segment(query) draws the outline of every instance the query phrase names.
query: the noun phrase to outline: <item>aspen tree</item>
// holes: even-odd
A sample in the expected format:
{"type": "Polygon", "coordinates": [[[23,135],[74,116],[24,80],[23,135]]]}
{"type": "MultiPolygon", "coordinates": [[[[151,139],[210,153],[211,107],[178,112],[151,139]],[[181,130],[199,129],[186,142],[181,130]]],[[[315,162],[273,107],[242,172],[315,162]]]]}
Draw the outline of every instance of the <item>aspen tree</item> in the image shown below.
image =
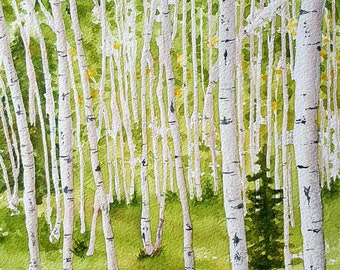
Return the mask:
{"type": "Polygon", "coordinates": [[[298,25],[296,44],[296,59],[294,73],[294,78],[296,83],[295,96],[295,114],[294,137],[294,146],[296,163],[298,174],[301,221],[301,231],[303,239],[303,257],[305,269],[325,269],[325,250],[323,232],[323,224],[318,162],[317,156],[318,148],[317,115],[320,78],[320,62],[322,13],[325,1],[321,0],[315,1],[310,1],[302,0],[298,25]]]}
{"type": "Polygon", "coordinates": [[[183,95],[184,103],[184,113],[186,129],[187,145],[188,165],[188,169],[187,176],[189,189],[190,199],[194,199],[194,188],[192,178],[193,180],[192,173],[192,148],[191,127],[191,123],[189,114],[188,91],[188,71],[187,48],[187,3],[184,1],[182,1],[182,17],[183,15],[182,22],[182,54],[178,55],[178,60],[177,60],[182,67],[182,75],[183,73],[182,80],[183,95]]]}
{"type": "Polygon", "coordinates": [[[191,220],[188,200],[183,167],[181,143],[178,120],[176,115],[174,91],[175,81],[174,77],[170,52],[171,47],[170,36],[171,33],[170,13],[168,5],[168,0],[162,0],[161,3],[162,25],[162,32],[164,55],[164,59],[163,59],[165,68],[168,98],[168,121],[174,145],[174,151],[177,183],[182,209],[183,221],[184,243],[184,266],[186,270],[195,269],[194,260],[194,254],[192,246],[192,232],[193,230],[191,220]]]}
{"type": "MultiPolygon", "coordinates": [[[[244,80],[242,60],[242,50],[236,50],[236,66],[237,88],[237,111],[238,133],[238,142],[239,154],[240,168],[241,168],[240,172],[242,187],[242,192],[244,208],[244,212],[246,213],[246,170],[244,145],[245,141],[245,131],[243,111],[243,92],[244,80]]],[[[242,40],[241,38],[243,33],[244,11],[245,7],[244,6],[244,0],[241,0],[239,6],[239,17],[238,19],[239,23],[238,30],[238,34],[236,38],[237,43],[236,48],[241,48],[242,44],[242,40]]]]}
{"type": "MultiPolygon", "coordinates": [[[[273,105],[272,94],[273,71],[274,51],[274,47],[276,27],[276,16],[271,17],[271,32],[267,42],[268,51],[267,80],[267,97],[266,101],[267,117],[267,143],[266,164],[267,162],[266,167],[270,169],[271,167],[270,158],[271,160],[272,140],[272,114],[273,108],[272,103],[273,105]]],[[[267,172],[270,173],[270,170],[267,172]]]]}
{"type": "Polygon", "coordinates": [[[25,221],[28,237],[28,244],[30,256],[29,270],[41,269],[40,260],[38,241],[38,225],[36,204],[35,191],[35,165],[33,153],[33,147],[30,138],[28,126],[26,118],[26,113],[19,83],[19,79],[16,72],[11,53],[7,33],[5,20],[2,5],[0,2],[0,43],[2,59],[8,84],[10,89],[13,106],[15,111],[17,127],[19,136],[21,158],[23,166],[23,174],[24,190],[23,199],[25,214],[25,221]]]}
{"type": "Polygon", "coordinates": [[[107,269],[118,269],[115,252],[114,243],[114,238],[111,226],[108,203],[104,186],[102,173],[99,161],[98,150],[98,143],[95,118],[93,108],[93,104],[90,89],[89,80],[87,74],[87,65],[82,42],[82,37],[79,22],[77,8],[75,0],[70,0],[70,9],[72,26],[76,43],[77,56],[84,98],[85,111],[86,125],[89,144],[90,151],[91,165],[93,175],[96,186],[96,192],[94,206],[94,215],[98,214],[97,204],[100,209],[102,216],[102,221],[103,233],[105,238],[107,262],[107,269]],[[98,204],[96,199],[98,196],[98,204]]]}
{"type": "Polygon", "coordinates": [[[334,127],[334,133],[333,137],[334,149],[333,170],[332,175],[334,180],[335,180],[340,168],[340,163],[339,159],[340,151],[340,137],[339,139],[340,128],[338,110],[338,103],[337,99],[338,95],[338,76],[337,53],[337,34],[336,11],[336,4],[335,0],[332,0],[332,12],[331,16],[332,20],[332,40],[333,50],[331,56],[332,60],[333,74],[333,96],[332,101],[333,99],[334,127]]]}
{"type": "MultiPolygon", "coordinates": [[[[10,139],[10,131],[14,139],[16,135],[14,134],[13,124],[11,121],[11,113],[7,107],[6,112],[8,116],[8,121],[11,129],[9,129],[5,114],[4,108],[2,102],[0,102],[0,116],[4,133],[9,157],[12,171],[13,181],[13,193],[11,190],[10,183],[9,183],[7,170],[1,156],[1,165],[3,173],[3,176],[6,188],[8,207],[15,213],[19,213],[17,208],[19,200],[18,195],[18,178],[20,170],[20,166],[19,155],[17,149],[16,138],[15,141],[10,139]],[[13,142],[13,147],[12,144],[12,140],[13,142]]],[[[0,86],[4,95],[5,101],[7,105],[7,98],[5,86],[2,78],[0,76],[0,86]]]]}
{"type": "Polygon", "coordinates": [[[281,136],[282,140],[281,144],[282,164],[283,190],[283,198],[284,238],[284,260],[285,270],[291,270],[291,258],[289,246],[290,241],[289,228],[289,200],[288,163],[287,144],[288,146],[287,138],[288,116],[288,105],[289,100],[288,93],[287,68],[286,55],[286,36],[287,32],[286,28],[287,8],[288,8],[286,3],[281,6],[281,60],[282,80],[282,86],[283,106],[282,115],[283,113],[281,136]]]}
{"type": "Polygon", "coordinates": [[[44,164],[46,183],[47,194],[46,195],[46,219],[51,231],[52,229],[51,216],[52,212],[51,203],[50,184],[50,180],[49,165],[47,144],[45,126],[41,105],[38,86],[36,78],[36,74],[31,55],[29,48],[30,43],[30,39],[29,32],[30,34],[31,21],[32,13],[34,13],[34,9],[27,10],[26,21],[25,25],[23,26],[21,21],[22,19],[19,13],[18,8],[16,2],[12,0],[12,6],[19,25],[20,34],[24,45],[26,70],[29,83],[29,116],[31,124],[35,125],[36,112],[35,105],[37,106],[39,118],[43,148],[44,164]],[[36,98],[36,104],[34,101],[36,98]]]}
{"type": "Polygon", "coordinates": [[[223,190],[224,206],[226,217],[227,228],[229,239],[229,250],[232,269],[248,269],[248,261],[244,220],[244,214],[243,210],[244,206],[241,194],[241,181],[239,163],[239,151],[238,151],[236,123],[237,119],[236,115],[235,76],[235,68],[236,60],[235,56],[236,48],[236,21],[235,2],[232,0],[220,0],[219,3],[220,12],[219,17],[219,96],[219,111],[222,160],[223,190]]]}
{"type": "MultiPolygon", "coordinates": [[[[144,37],[141,60],[141,113],[142,141],[141,173],[141,179],[142,205],[142,209],[140,222],[141,230],[141,236],[143,244],[144,249],[147,255],[151,255],[153,251],[153,247],[151,237],[151,228],[150,211],[149,188],[147,176],[148,160],[148,154],[147,121],[146,105],[147,71],[146,73],[147,65],[147,54],[149,53],[155,14],[155,9],[150,10],[150,17],[144,15],[144,37]]],[[[144,2],[145,7],[146,2],[144,2]]]]}
{"type": "Polygon", "coordinates": [[[193,134],[194,138],[193,142],[194,146],[193,153],[194,151],[194,175],[196,195],[197,200],[200,201],[202,200],[202,191],[200,179],[201,172],[200,171],[200,166],[199,133],[199,118],[198,105],[199,97],[198,72],[196,40],[196,18],[195,16],[196,12],[195,1],[191,1],[191,34],[192,40],[191,38],[192,53],[193,75],[193,91],[194,99],[192,119],[193,125],[193,134]]]}
{"type": "MultiPolygon", "coordinates": [[[[57,129],[55,111],[55,105],[53,96],[51,75],[49,71],[48,60],[45,41],[40,25],[40,22],[35,12],[32,12],[31,15],[33,18],[34,24],[39,40],[40,49],[42,62],[42,66],[44,77],[45,87],[46,91],[44,95],[46,103],[45,110],[48,115],[48,121],[50,128],[50,138],[49,138],[51,146],[50,154],[51,162],[52,179],[54,188],[56,209],[56,217],[55,224],[50,236],[50,242],[54,242],[58,241],[60,237],[61,215],[62,210],[61,209],[60,195],[59,180],[59,173],[57,157],[56,137],[57,129]]],[[[28,6],[33,6],[31,2],[28,6]]]]}
{"type": "MultiPolygon", "coordinates": [[[[76,135],[77,147],[79,158],[79,167],[80,197],[80,201],[79,208],[81,227],[81,232],[85,232],[85,204],[84,183],[84,174],[85,164],[83,152],[83,144],[81,141],[81,134],[80,123],[81,119],[80,114],[79,100],[79,96],[75,82],[75,78],[74,74],[72,61],[70,53],[68,53],[67,56],[69,75],[70,82],[73,93],[74,101],[75,105],[76,123],[76,135]]],[[[68,47],[68,51],[70,51],[70,47],[68,47]]]]}
{"type": "MultiPolygon", "coordinates": [[[[120,114],[117,103],[116,92],[113,61],[112,57],[110,57],[109,60],[110,79],[111,85],[111,93],[110,108],[112,112],[111,116],[112,120],[111,136],[113,140],[113,159],[115,178],[115,189],[118,202],[121,202],[121,195],[119,175],[118,162],[117,158],[118,154],[117,137],[118,133],[122,134],[122,125],[120,117],[120,114]]],[[[123,188],[126,200],[129,198],[126,182],[126,171],[124,161],[120,164],[123,183],[123,188]]],[[[124,160],[124,144],[122,141],[122,136],[120,136],[120,146],[122,154],[121,159],[124,160]]]]}
{"type": "Polygon", "coordinates": [[[60,172],[62,189],[64,200],[64,207],[63,230],[64,235],[63,240],[63,269],[72,269],[72,244],[73,236],[74,214],[73,169],[73,143],[72,124],[70,100],[70,94],[68,72],[67,53],[66,32],[62,16],[61,5],[61,0],[50,0],[54,22],[55,32],[57,40],[56,42],[56,46],[58,57],[58,94],[59,98],[58,103],[59,107],[58,122],[59,150],[60,172]]]}

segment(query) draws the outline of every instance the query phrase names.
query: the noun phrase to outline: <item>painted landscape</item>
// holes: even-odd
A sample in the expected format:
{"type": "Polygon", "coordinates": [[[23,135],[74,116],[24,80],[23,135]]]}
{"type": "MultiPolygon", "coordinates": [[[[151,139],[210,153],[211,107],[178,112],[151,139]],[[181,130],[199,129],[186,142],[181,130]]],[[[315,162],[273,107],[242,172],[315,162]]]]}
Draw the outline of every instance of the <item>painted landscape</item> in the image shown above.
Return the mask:
{"type": "Polygon", "coordinates": [[[224,269],[240,270],[299,269],[312,270],[340,270],[340,126],[339,122],[340,0],[199,0],[195,1],[163,0],[0,0],[0,270],[81,269],[209,270],[224,269]]]}

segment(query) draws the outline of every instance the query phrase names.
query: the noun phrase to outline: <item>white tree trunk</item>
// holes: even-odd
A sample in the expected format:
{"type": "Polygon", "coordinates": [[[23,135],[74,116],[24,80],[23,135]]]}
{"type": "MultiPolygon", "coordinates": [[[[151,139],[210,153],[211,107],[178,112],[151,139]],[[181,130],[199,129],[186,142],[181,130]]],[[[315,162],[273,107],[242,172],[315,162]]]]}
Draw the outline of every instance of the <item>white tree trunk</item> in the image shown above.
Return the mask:
{"type": "MultiPolygon", "coordinates": [[[[105,238],[107,262],[107,267],[109,270],[114,269],[118,269],[115,252],[114,243],[114,238],[111,226],[108,204],[99,161],[98,148],[98,144],[96,126],[95,118],[94,114],[89,82],[87,74],[87,66],[82,41],[82,37],[78,19],[76,0],[70,0],[70,6],[72,25],[74,31],[77,53],[79,67],[84,98],[86,124],[89,144],[90,151],[91,165],[93,175],[96,186],[96,193],[98,193],[98,204],[102,214],[102,219],[103,233],[105,238]]],[[[95,200],[95,215],[97,211],[96,207],[96,197],[95,200]]]]}
{"type": "Polygon", "coordinates": [[[219,22],[219,109],[221,141],[222,163],[223,186],[224,204],[229,241],[230,260],[232,265],[232,269],[248,269],[248,260],[246,244],[246,239],[243,210],[244,206],[241,194],[241,182],[238,151],[237,136],[236,98],[235,93],[235,66],[236,60],[235,56],[236,50],[236,21],[235,2],[232,0],[219,0],[219,7],[220,9],[219,22]]]}
{"type": "Polygon", "coordinates": [[[55,32],[57,40],[56,42],[56,46],[58,57],[58,89],[59,98],[58,103],[59,107],[58,122],[59,148],[60,172],[62,188],[64,200],[64,208],[63,231],[64,236],[63,241],[63,269],[72,269],[72,245],[73,235],[74,213],[73,171],[73,146],[72,123],[70,100],[70,91],[69,87],[67,53],[66,32],[62,16],[61,5],[60,0],[51,0],[50,3],[54,20],[55,32]]]}
{"type": "Polygon", "coordinates": [[[321,31],[322,13],[325,1],[321,0],[315,1],[302,0],[299,19],[296,46],[296,63],[294,73],[294,77],[296,82],[295,97],[295,112],[294,141],[295,155],[298,174],[301,221],[301,231],[303,238],[303,256],[305,269],[325,269],[325,250],[323,232],[323,223],[318,161],[317,155],[318,149],[317,115],[320,77],[320,56],[322,32],[321,31]]]}
{"type": "Polygon", "coordinates": [[[6,76],[10,90],[14,109],[15,110],[17,127],[19,133],[20,149],[23,168],[24,193],[23,198],[25,213],[25,219],[28,236],[28,242],[30,257],[29,270],[37,269],[41,269],[40,262],[38,239],[38,227],[36,203],[35,192],[35,168],[33,152],[33,147],[30,138],[28,126],[26,118],[26,113],[20,88],[19,81],[15,68],[9,45],[9,41],[7,35],[6,25],[1,2],[0,4],[0,47],[2,48],[0,52],[2,56],[6,76]]]}
{"type": "Polygon", "coordinates": [[[188,65],[187,56],[187,3],[183,0],[182,9],[183,18],[182,21],[182,55],[180,55],[180,59],[177,60],[182,67],[182,72],[183,74],[182,79],[183,83],[182,86],[183,90],[184,108],[184,115],[186,128],[187,142],[188,168],[188,174],[187,176],[189,189],[190,199],[194,199],[194,188],[192,178],[192,148],[191,127],[191,123],[189,113],[188,94],[188,68],[187,63],[188,65]]]}
{"type": "Polygon", "coordinates": [[[196,32],[196,15],[195,17],[196,12],[195,1],[191,1],[191,34],[192,40],[191,38],[192,53],[193,75],[193,91],[194,99],[193,112],[192,116],[194,141],[193,140],[194,146],[194,174],[193,174],[195,182],[196,197],[198,201],[202,201],[202,191],[200,179],[200,162],[199,139],[199,120],[198,103],[199,99],[198,70],[197,72],[198,67],[197,63],[196,32]]]}
{"type": "Polygon", "coordinates": [[[174,156],[175,160],[177,184],[182,208],[184,239],[184,269],[191,270],[195,268],[194,261],[194,254],[192,244],[192,232],[193,232],[187,195],[183,166],[182,159],[182,154],[180,134],[178,121],[175,108],[175,99],[174,92],[175,80],[173,72],[172,63],[170,52],[170,39],[171,35],[170,20],[170,13],[168,5],[168,0],[162,0],[161,4],[162,22],[162,32],[164,55],[164,59],[163,59],[165,67],[168,98],[168,121],[173,139],[174,147],[174,156]]]}

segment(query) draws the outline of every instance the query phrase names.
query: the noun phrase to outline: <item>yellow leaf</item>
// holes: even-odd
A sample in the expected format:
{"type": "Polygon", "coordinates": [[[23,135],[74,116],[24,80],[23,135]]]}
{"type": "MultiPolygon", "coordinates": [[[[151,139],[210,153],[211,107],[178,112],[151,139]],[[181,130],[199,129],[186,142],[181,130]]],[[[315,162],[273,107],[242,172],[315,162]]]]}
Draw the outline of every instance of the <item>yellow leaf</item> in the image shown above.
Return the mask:
{"type": "Polygon", "coordinates": [[[324,81],[327,81],[328,78],[326,73],[324,71],[321,75],[321,79],[324,81]]]}
{"type": "Polygon", "coordinates": [[[244,70],[248,68],[249,64],[248,62],[244,61],[242,61],[242,67],[244,70]]]}
{"type": "Polygon", "coordinates": [[[277,69],[275,72],[276,75],[281,75],[282,74],[282,70],[281,69],[277,69]]]}
{"type": "Polygon", "coordinates": [[[137,71],[136,74],[136,79],[140,79],[141,77],[141,73],[137,71]]]}
{"type": "Polygon", "coordinates": [[[97,89],[93,89],[91,92],[91,96],[93,99],[97,97],[99,93],[99,90],[97,89]]]}
{"type": "Polygon", "coordinates": [[[272,110],[275,111],[276,111],[277,107],[277,105],[276,101],[273,101],[272,104],[272,110]]]}
{"type": "Polygon", "coordinates": [[[294,19],[290,19],[288,23],[288,30],[294,38],[296,35],[296,28],[298,25],[297,21],[294,19]]]}
{"type": "Polygon", "coordinates": [[[331,70],[330,75],[332,79],[334,76],[334,70],[331,70]]]}
{"type": "Polygon", "coordinates": [[[262,80],[265,81],[267,80],[267,75],[266,74],[262,74],[261,77],[262,80]]]}
{"type": "Polygon", "coordinates": [[[181,97],[182,95],[182,89],[179,87],[175,87],[174,91],[174,95],[177,97],[181,97]]]}
{"type": "Polygon", "coordinates": [[[207,41],[207,46],[213,48],[218,44],[218,39],[216,37],[212,37],[214,38],[210,38],[212,39],[207,41]]]}
{"type": "Polygon", "coordinates": [[[92,71],[89,69],[88,68],[86,72],[88,77],[92,79],[94,78],[94,74],[93,71],[92,71]]]}
{"type": "Polygon", "coordinates": [[[146,70],[146,74],[150,74],[152,70],[150,69],[152,68],[147,68],[146,70]]]}
{"type": "Polygon", "coordinates": [[[184,57],[183,59],[183,54],[181,53],[177,53],[176,56],[176,67],[178,68],[182,66],[183,65],[184,57]]]}
{"type": "Polygon", "coordinates": [[[326,58],[327,54],[328,53],[323,50],[320,51],[320,55],[324,60],[326,58]]]}
{"type": "Polygon", "coordinates": [[[328,38],[324,38],[323,41],[324,44],[328,44],[329,43],[329,39],[328,38]]]}
{"type": "Polygon", "coordinates": [[[115,42],[113,46],[113,48],[117,50],[120,49],[121,45],[119,42],[115,42]]]}
{"type": "Polygon", "coordinates": [[[295,30],[294,30],[290,32],[292,33],[291,34],[293,38],[295,38],[297,34],[295,30]]]}
{"type": "Polygon", "coordinates": [[[191,78],[191,73],[189,69],[187,69],[187,79],[190,80],[191,78]]]}
{"type": "Polygon", "coordinates": [[[340,56],[338,56],[340,55],[336,56],[336,60],[339,61],[340,61],[340,56]]]}
{"type": "Polygon", "coordinates": [[[72,48],[71,47],[69,51],[71,56],[71,57],[75,57],[77,55],[76,50],[75,50],[72,48]]]}
{"type": "Polygon", "coordinates": [[[79,105],[83,105],[84,100],[82,95],[78,95],[78,101],[79,105]]]}

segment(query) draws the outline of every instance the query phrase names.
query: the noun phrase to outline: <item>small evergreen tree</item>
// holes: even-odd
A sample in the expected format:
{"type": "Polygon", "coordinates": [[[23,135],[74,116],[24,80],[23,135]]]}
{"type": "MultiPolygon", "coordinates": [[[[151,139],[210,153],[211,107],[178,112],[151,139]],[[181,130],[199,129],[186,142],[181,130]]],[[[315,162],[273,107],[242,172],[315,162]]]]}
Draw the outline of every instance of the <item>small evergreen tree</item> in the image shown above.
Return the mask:
{"type": "Polygon", "coordinates": [[[248,213],[246,216],[246,233],[248,246],[249,266],[250,269],[260,270],[266,270],[284,267],[283,254],[283,226],[282,217],[283,219],[282,203],[283,199],[282,194],[283,193],[282,189],[276,190],[272,187],[274,182],[273,178],[267,176],[268,169],[266,167],[266,151],[264,148],[258,155],[258,161],[256,162],[260,167],[259,172],[253,175],[247,175],[247,181],[250,182],[260,181],[260,188],[257,190],[248,190],[247,195],[250,201],[248,207],[248,213]]]}

